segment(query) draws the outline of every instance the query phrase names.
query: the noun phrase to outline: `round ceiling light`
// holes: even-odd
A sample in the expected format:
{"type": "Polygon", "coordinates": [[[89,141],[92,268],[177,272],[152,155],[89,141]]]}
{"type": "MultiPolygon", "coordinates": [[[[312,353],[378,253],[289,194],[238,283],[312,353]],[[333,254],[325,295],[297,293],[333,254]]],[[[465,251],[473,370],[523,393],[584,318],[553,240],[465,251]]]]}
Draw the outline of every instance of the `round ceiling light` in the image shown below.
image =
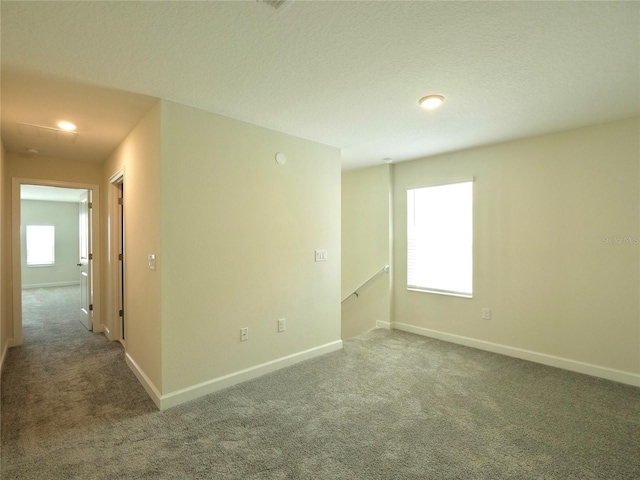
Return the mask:
{"type": "Polygon", "coordinates": [[[444,96],[440,95],[429,95],[420,99],[418,103],[423,108],[427,110],[432,110],[438,108],[445,100],[444,96]]]}
{"type": "Polygon", "coordinates": [[[67,131],[75,131],[76,129],[76,125],[67,121],[59,121],[57,125],[61,129],[67,131]]]}

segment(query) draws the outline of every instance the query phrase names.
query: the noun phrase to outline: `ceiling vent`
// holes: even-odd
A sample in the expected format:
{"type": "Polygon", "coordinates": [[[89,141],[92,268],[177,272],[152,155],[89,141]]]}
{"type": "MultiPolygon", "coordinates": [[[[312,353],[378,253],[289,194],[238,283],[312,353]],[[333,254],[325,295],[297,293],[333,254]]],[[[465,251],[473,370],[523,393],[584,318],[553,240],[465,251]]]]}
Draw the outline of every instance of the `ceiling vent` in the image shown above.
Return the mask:
{"type": "Polygon", "coordinates": [[[59,140],[71,143],[75,143],[77,136],[77,132],[73,131],[69,131],[57,128],[42,126],[31,124],[16,122],[18,126],[19,134],[23,136],[33,137],[51,140],[59,140]]]}

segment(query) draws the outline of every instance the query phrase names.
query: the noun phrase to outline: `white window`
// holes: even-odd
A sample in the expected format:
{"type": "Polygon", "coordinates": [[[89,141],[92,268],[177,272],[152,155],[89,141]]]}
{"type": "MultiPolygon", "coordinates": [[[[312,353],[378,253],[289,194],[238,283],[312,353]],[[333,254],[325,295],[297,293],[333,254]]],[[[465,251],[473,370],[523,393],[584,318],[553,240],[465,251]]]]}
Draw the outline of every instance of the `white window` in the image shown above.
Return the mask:
{"type": "Polygon", "coordinates": [[[55,265],[55,226],[26,225],[26,239],[27,261],[27,266],[32,266],[55,265]]]}
{"type": "Polygon", "coordinates": [[[407,289],[468,297],[472,296],[473,250],[473,181],[465,181],[457,183],[407,190],[407,228],[408,242],[407,289]]]}

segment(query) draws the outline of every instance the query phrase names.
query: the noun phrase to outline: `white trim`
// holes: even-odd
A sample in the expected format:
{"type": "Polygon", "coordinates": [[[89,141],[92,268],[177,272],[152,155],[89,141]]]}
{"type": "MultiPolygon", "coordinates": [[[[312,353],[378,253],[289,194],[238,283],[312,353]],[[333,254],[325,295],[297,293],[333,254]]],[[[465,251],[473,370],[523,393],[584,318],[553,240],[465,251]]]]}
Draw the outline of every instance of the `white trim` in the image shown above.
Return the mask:
{"type": "Polygon", "coordinates": [[[324,345],[303,351],[261,364],[198,384],[164,395],[160,398],[159,409],[164,410],[203,396],[261,376],[300,362],[342,349],[342,340],[338,340],[324,345]]]}
{"type": "Polygon", "coordinates": [[[109,179],[109,183],[112,184],[116,184],[121,183],[123,182],[124,172],[124,166],[123,166],[119,169],[113,174],[111,176],[109,179]]]}
{"type": "Polygon", "coordinates": [[[392,324],[392,328],[403,331],[462,345],[529,361],[609,380],[640,387],[640,374],[608,368],[565,358],[508,346],[471,338],[396,322],[392,324]]]}
{"type": "Polygon", "coordinates": [[[100,223],[101,218],[100,211],[100,186],[97,184],[17,177],[11,177],[11,237],[12,241],[11,250],[13,314],[13,346],[22,345],[23,338],[22,333],[22,282],[21,259],[21,229],[20,188],[22,184],[82,189],[92,191],[93,214],[91,215],[92,221],[92,251],[94,255],[93,264],[93,333],[99,333],[103,331],[101,312],[101,255],[100,240],[101,236],[100,223]]]}
{"type": "Polygon", "coordinates": [[[63,282],[44,283],[38,284],[23,284],[21,289],[49,288],[52,287],[75,286],[80,285],[79,281],[67,281],[63,282]]]}
{"type": "Polygon", "coordinates": [[[451,180],[444,179],[430,183],[422,183],[417,186],[405,186],[405,190],[412,190],[424,188],[428,188],[442,186],[471,182],[471,183],[475,182],[475,176],[467,177],[449,179],[451,180]]]}
{"type": "MultiPolygon", "coordinates": [[[[118,256],[120,243],[118,238],[121,233],[119,205],[118,200],[119,196],[117,192],[119,184],[123,184],[124,189],[125,175],[125,167],[123,166],[110,176],[107,194],[107,206],[108,210],[107,219],[108,224],[107,253],[107,260],[106,265],[108,278],[107,287],[105,325],[109,325],[110,340],[123,340],[126,336],[123,331],[119,313],[120,308],[118,291],[120,287],[120,277],[118,256]]],[[[128,312],[125,295],[123,309],[128,312]]],[[[124,257],[122,262],[126,262],[126,257],[124,257]]],[[[126,214],[123,212],[123,221],[126,214]]]]}
{"type": "Polygon", "coordinates": [[[111,341],[117,340],[113,338],[112,337],[111,332],[109,328],[105,325],[104,324],[103,331],[103,332],[108,340],[111,341]]]}
{"type": "Polygon", "coordinates": [[[151,398],[158,408],[161,409],[161,397],[160,393],[153,383],[144,372],[132,358],[129,353],[125,353],[125,359],[127,364],[133,372],[140,382],[145,389],[147,393],[151,398]]]}
{"type": "Polygon", "coordinates": [[[379,320],[376,320],[376,328],[380,328],[388,330],[391,330],[392,328],[392,323],[379,320]]]}
{"type": "Polygon", "coordinates": [[[4,365],[4,363],[11,341],[9,338],[5,343],[4,347],[2,349],[2,353],[0,359],[0,375],[1,375],[4,365]]]}
{"type": "Polygon", "coordinates": [[[407,285],[407,290],[416,292],[442,295],[451,296],[462,298],[466,298],[470,299],[474,298],[472,293],[468,293],[451,291],[426,288],[417,286],[407,285]]]}

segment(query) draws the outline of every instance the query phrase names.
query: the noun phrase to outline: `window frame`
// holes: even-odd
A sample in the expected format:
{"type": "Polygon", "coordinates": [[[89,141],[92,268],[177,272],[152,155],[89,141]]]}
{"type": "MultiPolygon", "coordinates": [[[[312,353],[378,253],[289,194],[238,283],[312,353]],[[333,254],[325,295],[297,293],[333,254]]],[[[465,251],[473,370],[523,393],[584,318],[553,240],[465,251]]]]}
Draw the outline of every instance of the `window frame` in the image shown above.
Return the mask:
{"type": "Polygon", "coordinates": [[[468,177],[453,180],[449,180],[436,183],[408,187],[406,188],[407,210],[406,214],[407,254],[406,264],[407,268],[406,283],[408,291],[427,293],[465,298],[473,298],[474,284],[473,285],[474,262],[474,211],[475,207],[474,196],[474,189],[475,177],[468,177]],[[471,224],[468,230],[470,243],[469,248],[466,252],[470,255],[468,277],[469,285],[469,291],[463,291],[420,285],[415,282],[415,275],[412,283],[410,276],[412,265],[410,264],[412,247],[411,242],[415,239],[416,235],[412,233],[412,227],[410,222],[409,216],[413,210],[415,216],[415,199],[410,206],[410,193],[417,190],[462,184],[467,183],[471,187],[470,196],[471,196],[470,213],[471,224]]]}

